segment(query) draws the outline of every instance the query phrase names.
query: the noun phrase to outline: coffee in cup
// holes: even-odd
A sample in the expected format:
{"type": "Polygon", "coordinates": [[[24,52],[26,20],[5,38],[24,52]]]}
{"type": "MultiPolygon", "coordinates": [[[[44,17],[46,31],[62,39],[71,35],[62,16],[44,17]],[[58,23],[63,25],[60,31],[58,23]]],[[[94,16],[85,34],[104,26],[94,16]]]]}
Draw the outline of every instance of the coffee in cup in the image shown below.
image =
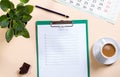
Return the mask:
{"type": "Polygon", "coordinates": [[[101,52],[104,57],[109,57],[107,58],[112,57],[115,55],[116,51],[116,49],[114,45],[109,43],[105,44],[104,44],[102,48],[102,51],[101,52]]]}

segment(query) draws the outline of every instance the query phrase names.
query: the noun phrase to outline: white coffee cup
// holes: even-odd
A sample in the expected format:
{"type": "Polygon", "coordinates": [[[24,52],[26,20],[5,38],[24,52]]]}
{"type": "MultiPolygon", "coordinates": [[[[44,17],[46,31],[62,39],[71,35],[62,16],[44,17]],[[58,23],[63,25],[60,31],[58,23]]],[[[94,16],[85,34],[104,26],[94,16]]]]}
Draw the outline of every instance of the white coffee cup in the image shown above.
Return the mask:
{"type": "Polygon", "coordinates": [[[94,45],[93,50],[93,55],[97,61],[103,64],[108,65],[112,64],[117,61],[120,56],[120,46],[118,42],[111,38],[103,38],[99,39],[94,45]],[[111,52],[108,52],[109,51],[111,52]]]}

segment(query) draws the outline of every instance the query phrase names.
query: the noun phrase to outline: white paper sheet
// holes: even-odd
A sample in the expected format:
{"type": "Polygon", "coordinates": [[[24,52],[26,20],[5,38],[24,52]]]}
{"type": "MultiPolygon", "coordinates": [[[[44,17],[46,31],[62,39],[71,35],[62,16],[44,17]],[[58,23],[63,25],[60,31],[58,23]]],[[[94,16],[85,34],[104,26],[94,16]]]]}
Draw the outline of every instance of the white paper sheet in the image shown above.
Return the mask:
{"type": "Polygon", "coordinates": [[[72,26],[74,27],[50,27],[50,25],[48,25],[38,26],[38,45],[39,63],[39,77],[88,77],[87,56],[86,33],[86,25],[84,24],[76,24],[72,26]]]}

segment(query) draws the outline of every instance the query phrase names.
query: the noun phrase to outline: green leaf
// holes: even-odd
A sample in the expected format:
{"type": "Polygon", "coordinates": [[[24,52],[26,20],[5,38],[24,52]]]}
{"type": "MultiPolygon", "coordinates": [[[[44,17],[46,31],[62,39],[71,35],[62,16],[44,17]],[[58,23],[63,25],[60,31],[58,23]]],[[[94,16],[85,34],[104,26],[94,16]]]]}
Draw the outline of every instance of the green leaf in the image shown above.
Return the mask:
{"type": "Polygon", "coordinates": [[[0,3],[1,9],[6,12],[8,9],[14,9],[14,5],[11,1],[7,0],[2,0],[0,3]]]}
{"type": "Polygon", "coordinates": [[[24,4],[23,3],[19,3],[18,5],[17,3],[17,8],[20,6],[24,6],[24,4]]]}
{"type": "Polygon", "coordinates": [[[25,26],[24,23],[23,23],[20,21],[18,21],[14,20],[13,23],[13,28],[17,31],[22,31],[23,30],[25,26]]]}
{"type": "Polygon", "coordinates": [[[10,1],[8,0],[0,0],[3,1],[10,1]]]}
{"type": "Polygon", "coordinates": [[[32,17],[32,16],[28,14],[24,14],[22,18],[23,23],[24,22],[28,22],[32,17]]]}
{"type": "Polygon", "coordinates": [[[1,5],[1,9],[6,12],[9,8],[9,1],[5,0],[2,0],[0,4],[1,5]]]}
{"type": "Polygon", "coordinates": [[[22,30],[21,35],[26,38],[30,38],[30,36],[28,30],[24,28],[24,30],[22,30]]]}
{"type": "Polygon", "coordinates": [[[30,1],[28,0],[19,0],[23,3],[28,3],[30,1]]]}
{"type": "Polygon", "coordinates": [[[1,0],[0,2],[0,9],[1,7],[1,0]]]}
{"type": "Polygon", "coordinates": [[[9,2],[9,7],[10,9],[14,9],[14,5],[10,0],[9,2]]]}
{"type": "Polygon", "coordinates": [[[24,23],[20,22],[22,21],[17,21],[15,20],[14,19],[13,24],[14,33],[16,37],[20,35],[20,34],[24,28],[25,27],[24,23]]]}
{"type": "Polygon", "coordinates": [[[33,10],[33,6],[31,5],[26,5],[25,8],[27,13],[30,14],[33,10]]]}
{"type": "Polygon", "coordinates": [[[10,10],[8,13],[8,14],[11,20],[12,19],[13,19],[15,14],[14,10],[10,10]]]}
{"type": "Polygon", "coordinates": [[[18,4],[16,9],[18,10],[23,9],[24,9],[24,7],[23,3],[19,3],[21,4],[18,4]]]}
{"type": "Polygon", "coordinates": [[[16,14],[22,16],[23,14],[24,12],[25,14],[25,7],[22,5],[17,5],[16,12],[16,14]]]}
{"type": "Polygon", "coordinates": [[[6,15],[2,15],[0,18],[0,26],[3,28],[8,26],[10,22],[7,16],[6,15]]]}
{"type": "Polygon", "coordinates": [[[6,37],[6,41],[9,42],[10,42],[13,37],[14,33],[13,29],[11,28],[6,32],[6,36],[4,37],[6,37]]]}

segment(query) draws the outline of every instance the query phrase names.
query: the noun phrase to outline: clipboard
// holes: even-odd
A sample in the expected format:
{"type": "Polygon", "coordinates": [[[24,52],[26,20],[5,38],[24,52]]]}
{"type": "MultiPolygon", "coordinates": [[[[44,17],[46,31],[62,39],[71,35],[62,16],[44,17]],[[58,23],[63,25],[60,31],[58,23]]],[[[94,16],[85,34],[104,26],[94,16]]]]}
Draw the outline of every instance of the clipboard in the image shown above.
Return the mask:
{"type": "Polygon", "coordinates": [[[37,21],[36,24],[36,40],[37,58],[37,77],[90,77],[90,73],[89,56],[88,39],[88,24],[87,20],[74,20],[70,21],[37,21]]]}

